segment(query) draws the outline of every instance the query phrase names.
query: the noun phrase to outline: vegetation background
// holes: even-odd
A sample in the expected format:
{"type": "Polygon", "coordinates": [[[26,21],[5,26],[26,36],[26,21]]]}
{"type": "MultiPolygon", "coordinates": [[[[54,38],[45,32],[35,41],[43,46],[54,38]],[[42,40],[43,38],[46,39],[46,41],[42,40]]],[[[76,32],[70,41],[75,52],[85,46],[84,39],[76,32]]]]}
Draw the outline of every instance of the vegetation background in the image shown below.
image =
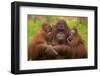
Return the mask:
{"type": "Polygon", "coordinates": [[[39,32],[37,31],[41,29],[41,25],[42,25],[44,21],[48,21],[50,23],[48,24],[52,24],[51,25],[56,23],[58,20],[58,19],[63,18],[67,23],[70,28],[74,28],[73,27],[77,29],[82,38],[83,38],[85,45],[86,49],[88,46],[88,18],[87,17],[83,17],[71,16],[63,16],[65,17],[61,16],[40,16],[32,15],[28,15],[28,46],[31,42],[33,37],[35,36],[36,32],[39,32]]]}

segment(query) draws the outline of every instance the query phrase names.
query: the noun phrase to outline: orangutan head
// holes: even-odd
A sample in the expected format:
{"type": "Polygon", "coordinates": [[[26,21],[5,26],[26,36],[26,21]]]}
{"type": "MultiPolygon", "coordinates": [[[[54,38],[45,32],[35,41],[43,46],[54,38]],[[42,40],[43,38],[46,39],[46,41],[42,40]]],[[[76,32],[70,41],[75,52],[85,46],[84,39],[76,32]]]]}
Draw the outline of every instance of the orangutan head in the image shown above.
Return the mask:
{"type": "Polygon", "coordinates": [[[72,28],[69,33],[69,35],[67,39],[67,41],[69,45],[74,47],[75,46],[76,46],[81,43],[83,44],[83,41],[80,36],[76,28],[72,28]]]}

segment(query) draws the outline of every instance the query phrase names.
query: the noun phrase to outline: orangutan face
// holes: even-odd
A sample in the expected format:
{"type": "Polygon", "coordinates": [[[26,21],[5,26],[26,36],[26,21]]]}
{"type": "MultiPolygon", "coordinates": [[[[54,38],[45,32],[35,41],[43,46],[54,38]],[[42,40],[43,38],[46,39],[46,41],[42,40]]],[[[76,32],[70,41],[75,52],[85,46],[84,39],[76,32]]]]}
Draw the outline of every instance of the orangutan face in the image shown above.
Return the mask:
{"type": "Polygon", "coordinates": [[[79,40],[79,36],[76,35],[78,35],[77,31],[78,30],[74,28],[72,29],[71,30],[67,39],[68,44],[72,46],[76,45],[77,44],[79,40]]]}

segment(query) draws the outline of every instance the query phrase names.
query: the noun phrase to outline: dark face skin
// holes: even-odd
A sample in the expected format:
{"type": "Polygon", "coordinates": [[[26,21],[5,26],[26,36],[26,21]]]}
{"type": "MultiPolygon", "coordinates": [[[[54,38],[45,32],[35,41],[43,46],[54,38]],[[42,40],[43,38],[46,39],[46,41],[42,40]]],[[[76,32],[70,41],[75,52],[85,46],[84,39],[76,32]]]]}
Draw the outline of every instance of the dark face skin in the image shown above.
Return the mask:
{"type": "Polygon", "coordinates": [[[68,37],[67,40],[68,44],[72,46],[76,45],[78,41],[77,36],[77,29],[73,28],[70,32],[68,37]]]}
{"type": "Polygon", "coordinates": [[[76,33],[76,31],[74,29],[70,31],[69,36],[67,39],[68,39],[69,42],[70,40],[70,43],[73,37],[76,33]]]}
{"type": "Polygon", "coordinates": [[[57,24],[56,25],[56,29],[61,32],[66,32],[67,30],[66,26],[66,22],[63,20],[59,20],[57,24]]]}
{"type": "Polygon", "coordinates": [[[67,32],[66,24],[64,20],[62,20],[58,21],[58,23],[56,25],[56,37],[57,41],[61,43],[65,41],[66,37],[66,30],[67,32]]]}
{"type": "Polygon", "coordinates": [[[50,25],[46,25],[44,28],[44,31],[47,33],[52,32],[52,27],[50,25]]]}
{"type": "Polygon", "coordinates": [[[58,42],[63,42],[66,38],[64,33],[63,32],[59,32],[58,34],[57,32],[56,38],[58,42]]]}
{"type": "Polygon", "coordinates": [[[45,38],[46,36],[47,40],[51,40],[53,35],[52,34],[52,30],[53,30],[51,26],[46,22],[42,25],[43,32],[44,30],[45,34],[45,38]]]}

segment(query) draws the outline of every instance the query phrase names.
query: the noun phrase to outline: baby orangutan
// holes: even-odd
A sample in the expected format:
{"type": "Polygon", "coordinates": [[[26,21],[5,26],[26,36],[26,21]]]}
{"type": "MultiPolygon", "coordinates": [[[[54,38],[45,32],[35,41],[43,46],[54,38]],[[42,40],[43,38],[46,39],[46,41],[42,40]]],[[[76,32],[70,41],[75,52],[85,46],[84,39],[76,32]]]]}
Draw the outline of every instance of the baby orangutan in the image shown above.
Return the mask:
{"type": "Polygon", "coordinates": [[[80,36],[76,28],[74,28],[70,30],[69,37],[67,39],[68,44],[71,48],[72,56],[72,58],[87,58],[87,49],[85,47],[84,42],[80,36]]]}
{"type": "Polygon", "coordinates": [[[56,58],[54,57],[58,54],[57,53],[50,44],[49,46],[48,44],[52,39],[53,34],[52,33],[52,27],[46,22],[47,23],[43,23],[42,28],[36,35],[33,39],[31,43],[28,48],[28,60],[38,60],[47,59],[51,59],[56,58]]]}

